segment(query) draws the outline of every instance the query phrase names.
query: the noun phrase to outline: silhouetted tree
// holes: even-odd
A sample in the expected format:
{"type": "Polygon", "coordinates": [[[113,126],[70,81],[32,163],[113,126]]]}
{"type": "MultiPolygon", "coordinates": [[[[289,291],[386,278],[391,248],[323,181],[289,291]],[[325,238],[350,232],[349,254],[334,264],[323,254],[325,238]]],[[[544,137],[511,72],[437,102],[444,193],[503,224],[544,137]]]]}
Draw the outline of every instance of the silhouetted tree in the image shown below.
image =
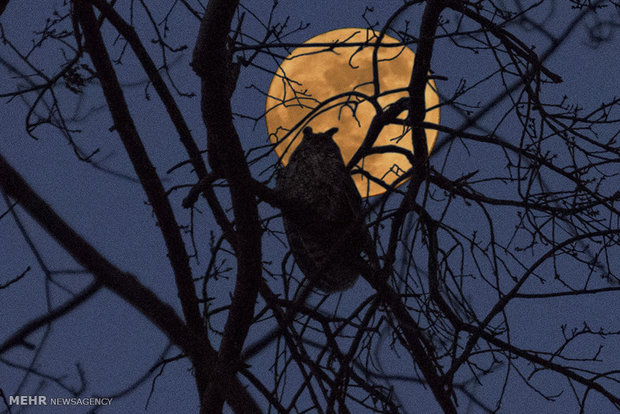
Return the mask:
{"type": "MultiPolygon", "coordinates": [[[[3,129],[2,135],[64,137],[79,163],[57,166],[60,177],[84,165],[99,172],[102,181],[88,184],[95,190],[107,180],[131,184],[146,200],[166,249],[151,253],[167,257],[177,290],[166,299],[147,283],[148,275],[124,268],[122,257],[108,257],[86,233],[69,224],[85,213],[78,197],[64,220],[35,179],[22,179],[21,170],[30,169],[27,150],[11,164],[0,154],[0,188],[4,197],[0,226],[13,220],[29,247],[22,260],[34,262],[24,270],[0,275],[0,313],[20,319],[18,330],[1,332],[0,366],[23,374],[23,382],[50,381],[76,396],[94,392],[122,397],[156,376],[155,372],[181,360],[190,361],[202,413],[220,413],[226,403],[234,412],[406,412],[408,401],[433,397],[438,411],[453,413],[471,408],[495,413],[512,392],[522,400],[535,396],[551,401],[569,396],[575,410],[591,413],[590,404],[620,409],[617,320],[598,317],[617,314],[619,241],[619,98],[602,97],[596,101],[572,95],[563,85],[563,65],[549,62],[578,27],[588,27],[587,47],[608,47],[620,22],[619,5],[615,1],[503,2],[436,0],[380,3],[394,10],[387,20],[378,17],[368,6],[359,19],[374,34],[355,48],[381,49],[388,34],[417,53],[405,97],[384,108],[379,101],[384,95],[402,91],[381,91],[374,77],[374,92],[338,98],[328,104],[353,111],[363,101],[377,109],[362,144],[346,167],[385,188],[384,194],[363,199],[363,215],[376,252],[367,248],[359,270],[364,280],[344,293],[299,292],[304,278],[289,253],[280,216],[298,208],[274,188],[279,163],[263,127],[264,97],[278,63],[307,37],[306,13],[314,4],[300,3],[297,15],[281,18],[276,0],[271,6],[228,0],[157,2],[58,1],[30,42],[24,43],[16,21],[28,18],[25,4],[0,1],[3,75],[3,117],[25,117],[25,131],[3,129]],[[49,375],[35,362],[43,348],[59,346],[47,335],[32,337],[83,306],[102,288],[114,293],[147,318],[171,344],[132,386],[119,392],[89,388],[88,374],[78,366],[79,387],[69,385],[65,373],[49,375]],[[373,146],[383,127],[399,124],[415,150],[405,154],[412,165],[394,185],[360,168],[362,159],[375,153],[404,153],[394,146],[373,146]],[[42,252],[51,241],[35,241],[31,218],[75,261],[64,269],[42,252]],[[34,309],[44,309],[39,317],[14,315],[12,290],[28,285],[34,309]],[[442,123],[426,122],[425,90],[431,77],[438,83],[442,123]],[[161,108],[173,127],[170,131],[151,131],[147,122],[153,107],[161,108]],[[178,147],[186,151],[173,168],[159,153],[178,153],[178,147]],[[429,158],[425,133],[433,129],[440,134],[429,158]],[[111,137],[119,137],[128,159],[115,157],[111,137]],[[560,305],[580,308],[578,318],[553,310],[560,305]],[[134,172],[123,172],[129,162],[134,172]]],[[[327,45],[319,53],[336,53],[351,46],[342,41],[327,45]]],[[[308,105],[306,121],[321,111],[327,101],[308,105]]],[[[105,194],[110,206],[129,202],[120,194],[105,194]]],[[[0,227],[3,249],[18,239],[0,227]]],[[[309,93],[284,75],[296,98],[309,93]]],[[[3,399],[20,391],[1,383],[3,399]]],[[[104,218],[109,225],[129,218],[112,215],[104,218]]],[[[292,137],[304,128],[305,123],[282,133],[292,137]]],[[[352,231],[341,229],[344,244],[352,231]]],[[[598,83],[584,72],[584,82],[598,83]]]]}

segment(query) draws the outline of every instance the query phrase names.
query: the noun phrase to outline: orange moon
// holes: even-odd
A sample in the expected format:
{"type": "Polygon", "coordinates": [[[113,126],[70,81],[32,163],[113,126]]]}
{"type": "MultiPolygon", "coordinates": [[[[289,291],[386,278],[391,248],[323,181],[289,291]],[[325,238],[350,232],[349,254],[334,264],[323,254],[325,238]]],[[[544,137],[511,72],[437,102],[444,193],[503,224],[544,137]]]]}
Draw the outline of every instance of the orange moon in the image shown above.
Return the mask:
{"type": "MultiPolygon", "coordinates": [[[[289,157],[301,140],[300,131],[306,126],[312,127],[315,132],[323,132],[336,126],[339,130],[334,137],[346,164],[360,147],[376,111],[368,100],[360,96],[343,96],[322,107],[315,115],[302,124],[297,125],[322,102],[341,94],[353,91],[369,96],[374,95],[372,67],[373,46],[361,46],[364,42],[375,43],[377,35],[372,30],[356,28],[343,28],[324,33],[307,40],[306,44],[323,44],[318,46],[296,48],[281,64],[271,82],[266,103],[266,123],[270,141],[275,144],[275,151],[283,165],[287,164],[289,157]],[[350,46],[329,47],[336,42],[350,46]]],[[[393,47],[380,47],[378,51],[378,76],[380,88],[379,105],[384,108],[408,94],[405,90],[397,91],[408,86],[414,61],[414,52],[407,47],[401,45],[393,47]]],[[[361,160],[357,166],[389,185],[412,167],[406,156],[393,153],[372,154],[361,160]]],[[[399,125],[387,125],[382,131],[374,145],[397,145],[412,152],[412,136],[410,128],[399,125]]],[[[439,124],[439,99],[434,81],[430,80],[425,91],[426,109],[425,121],[439,124]]],[[[360,174],[354,174],[353,178],[362,197],[373,196],[385,192],[385,188],[360,174]]],[[[437,136],[437,130],[426,129],[428,151],[431,151],[437,136]]],[[[396,44],[401,42],[386,35],[381,43],[396,44]]],[[[399,118],[406,119],[405,111],[399,118]]]]}

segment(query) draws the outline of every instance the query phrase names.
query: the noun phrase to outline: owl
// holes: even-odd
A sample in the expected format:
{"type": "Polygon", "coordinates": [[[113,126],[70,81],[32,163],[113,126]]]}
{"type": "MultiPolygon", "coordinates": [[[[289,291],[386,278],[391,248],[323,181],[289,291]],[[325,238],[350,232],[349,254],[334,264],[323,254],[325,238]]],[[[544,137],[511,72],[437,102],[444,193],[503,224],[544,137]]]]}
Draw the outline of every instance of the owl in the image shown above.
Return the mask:
{"type": "Polygon", "coordinates": [[[359,261],[361,252],[368,233],[363,223],[361,198],[353,180],[347,170],[340,149],[332,138],[338,129],[334,128],[322,133],[315,134],[309,126],[303,130],[303,139],[291,155],[288,165],[282,170],[277,179],[276,192],[285,200],[288,207],[283,212],[284,227],[291,251],[299,268],[314,287],[327,293],[348,289],[354,284],[359,274],[356,265],[359,261]]]}

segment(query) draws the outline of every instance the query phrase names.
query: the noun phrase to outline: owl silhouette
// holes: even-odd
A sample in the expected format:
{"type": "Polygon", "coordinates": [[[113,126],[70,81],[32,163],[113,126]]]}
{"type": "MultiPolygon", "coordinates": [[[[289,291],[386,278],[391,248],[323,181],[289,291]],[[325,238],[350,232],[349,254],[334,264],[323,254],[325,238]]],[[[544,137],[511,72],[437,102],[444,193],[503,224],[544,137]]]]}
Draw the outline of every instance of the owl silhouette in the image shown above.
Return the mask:
{"type": "Polygon", "coordinates": [[[347,289],[354,284],[359,274],[357,266],[368,232],[363,223],[361,198],[353,180],[347,170],[340,149],[332,138],[338,129],[334,128],[322,133],[315,134],[309,126],[303,130],[303,139],[293,152],[287,165],[279,174],[276,185],[276,191],[287,203],[288,208],[283,211],[284,228],[292,253],[299,268],[314,287],[327,293],[347,289]]]}

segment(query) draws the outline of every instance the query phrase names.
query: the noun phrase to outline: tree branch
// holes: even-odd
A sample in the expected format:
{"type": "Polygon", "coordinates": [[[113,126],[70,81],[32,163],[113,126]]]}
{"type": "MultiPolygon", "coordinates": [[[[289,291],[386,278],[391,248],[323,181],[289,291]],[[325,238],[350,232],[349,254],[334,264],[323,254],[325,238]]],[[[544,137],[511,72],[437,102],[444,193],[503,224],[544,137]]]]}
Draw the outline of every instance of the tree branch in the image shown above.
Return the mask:
{"type": "Polygon", "coordinates": [[[143,285],[132,275],[122,271],[113,265],[106,259],[57,215],[50,206],[35,193],[15,170],[8,163],[0,154],[0,185],[6,194],[14,199],[81,265],[90,271],[101,285],[113,291],[137,309],[167,335],[169,339],[189,355],[193,354],[193,345],[196,339],[189,332],[185,324],[170,306],[164,303],[150,290],[143,285]]]}
{"type": "Polygon", "coordinates": [[[98,281],[90,284],[87,288],[62,305],[52,310],[48,313],[27,323],[23,326],[0,345],[0,354],[8,350],[17,345],[23,344],[27,336],[43,326],[44,326],[60,318],[75,309],[94,295],[101,288],[101,284],[98,281]]]}
{"type": "MultiPolygon", "coordinates": [[[[103,0],[89,0],[117,30],[125,39],[131,47],[163,103],[176,129],[189,157],[191,163],[199,180],[209,180],[209,175],[199,150],[189,128],[170,91],[161,76],[159,71],[144,46],[134,28],[129,24],[115,11],[113,7],[103,0]]],[[[200,191],[208,202],[218,225],[222,228],[224,235],[233,248],[236,244],[234,230],[218,200],[211,186],[205,185],[200,187],[200,191]]]]}
{"type": "MultiPolygon", "coordinates": [[[[261,253],[261,232],[256,197],[248,189],[252,179],[237,132],[233,124],[230,93],[234,86],[228,72],[233,60],[228,43],[228,32],[239,1],[210,0],[201,23],[193,56],[192,67],[202,81],[201,108],[207,132],[207,145],[209,161],[216,175],[226,179],[229,185],[237,232],[237,277],[233,296],[221,343],[216,366],[209,386],[202,396],[202,413],[220,413],[223,402],[221,395],[238,368],[241,350],[251,324],[262,272],[261,253]]],[[[256,406],[247,406],[244,412],[260,412],[256,406]]]]}
{"type": "Polygon", "coordinates": [[[95,68],[117,131],[124,145],[156,216],[168,251],[168,256],[173,269],[184,315],[190,329],[199,337],[204,337],[202,324],[188,256],[172,209],[160,179],[146,152],[132,118],[97,24],[95,16],[91,6],[82,1],[75,1],[74,6],[74,11],[83,31],[86,49],[90,56],[95,68]]]}

